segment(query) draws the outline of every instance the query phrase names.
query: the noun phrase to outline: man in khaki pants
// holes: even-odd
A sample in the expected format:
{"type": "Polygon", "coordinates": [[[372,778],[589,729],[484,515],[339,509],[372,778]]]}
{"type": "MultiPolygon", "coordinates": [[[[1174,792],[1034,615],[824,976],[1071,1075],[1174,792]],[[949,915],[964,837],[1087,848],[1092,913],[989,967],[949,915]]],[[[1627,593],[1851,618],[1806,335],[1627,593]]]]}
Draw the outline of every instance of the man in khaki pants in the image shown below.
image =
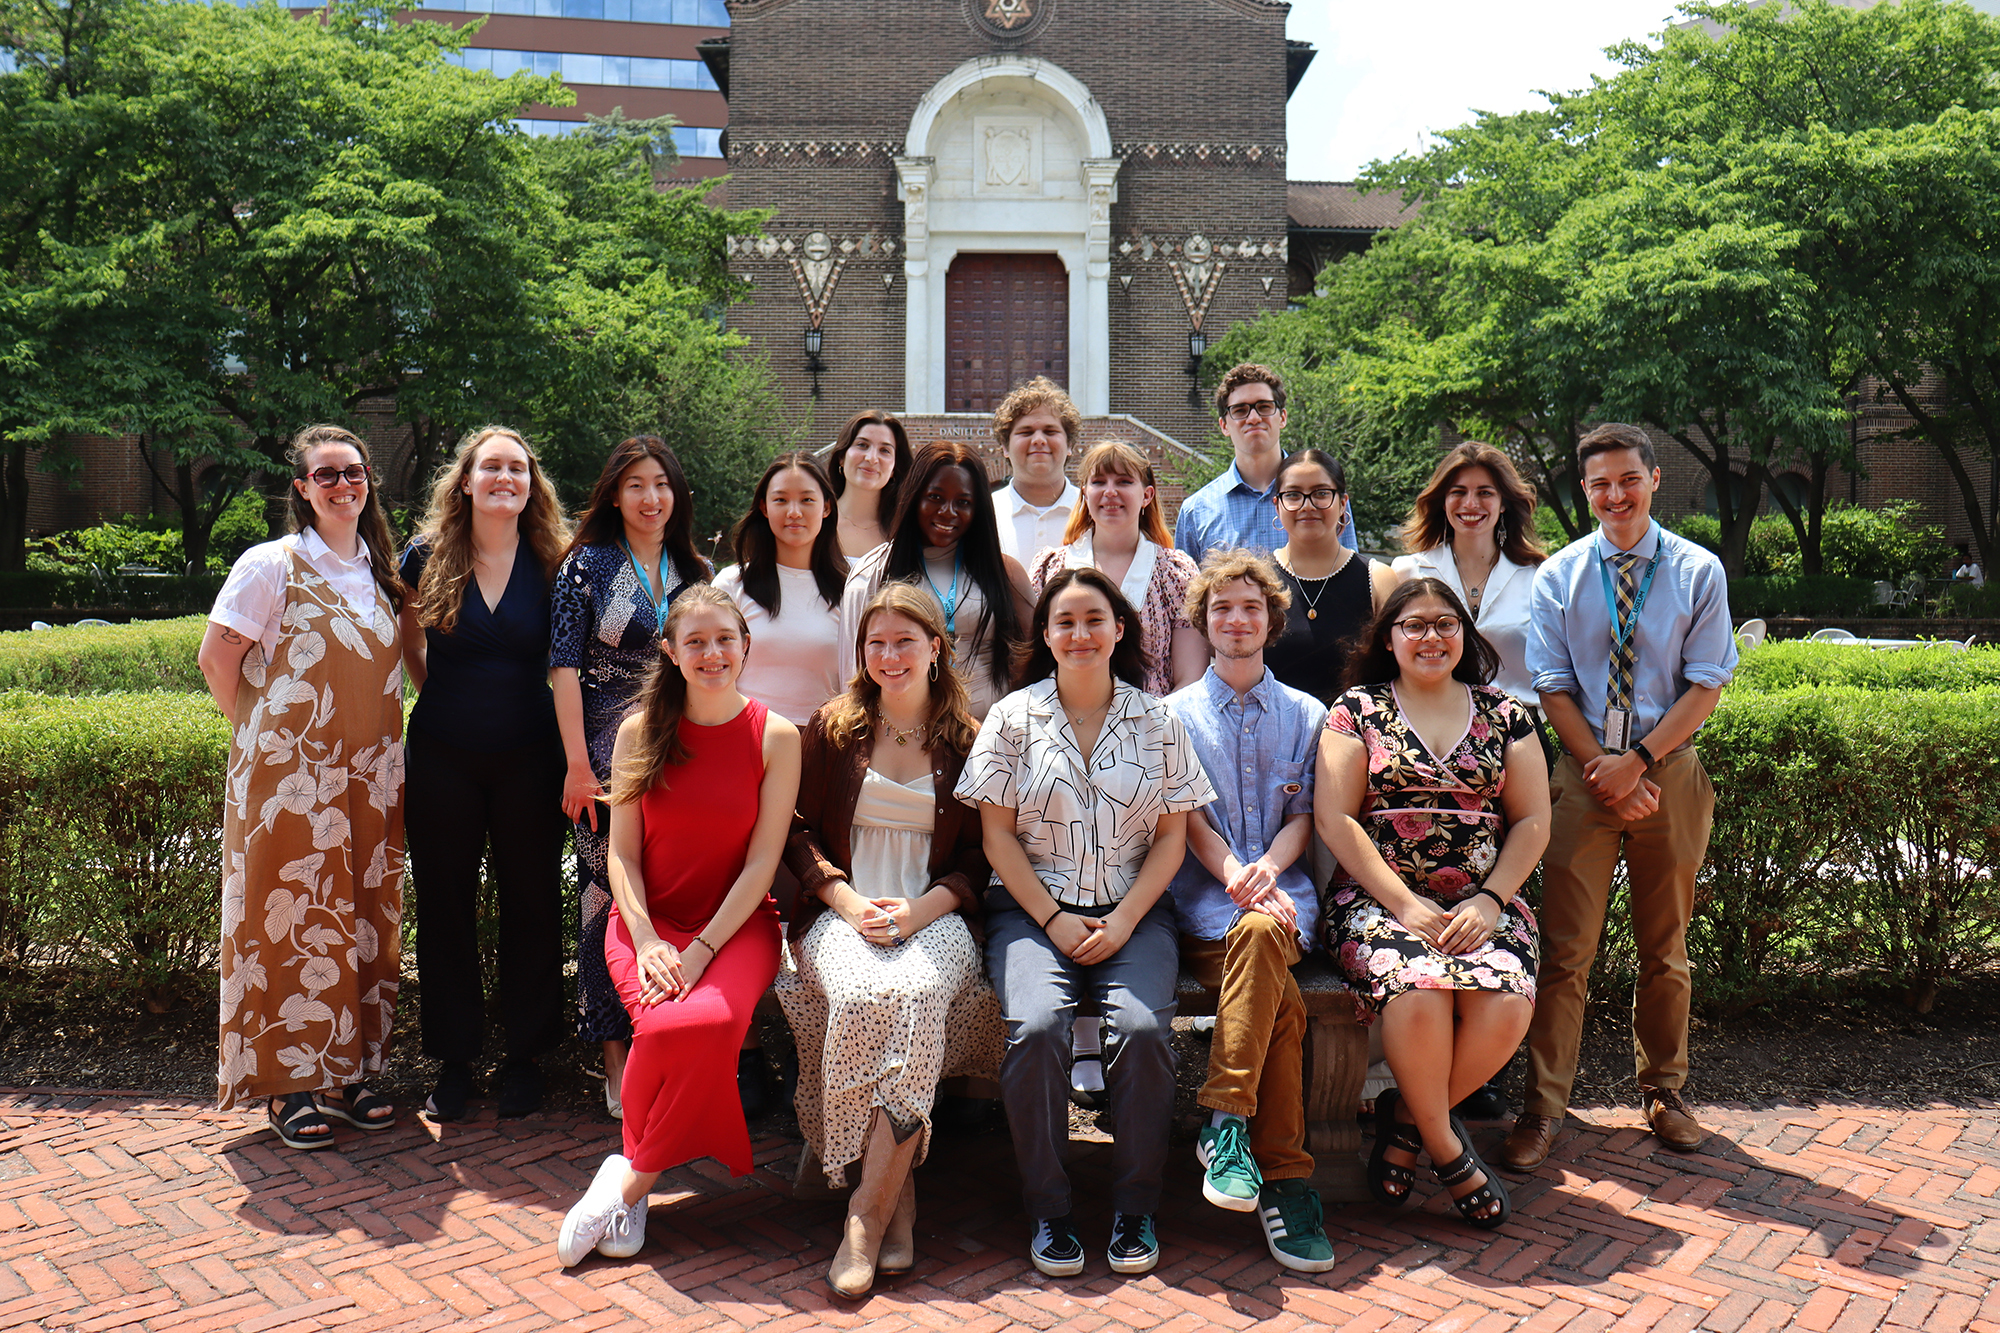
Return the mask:
{"type": "Polygon", "coordinates": [[[1679,1094],[1686,1080],[1691,985],[1685,938],[1712,821],[1715,793],[1690,741],[1713,709],[1737,662],[1722,566],[1713,554],[1651,521],[1649,506],[1660,477],[1650,439],[1636,427],[1611,422],[1588,433],[1578,445],[1578,467],[1599,528],[1543,563],[1533,589],[1527,667],[1565,750],[1552,776],[1552,831],[1544,862],[1539,996],[1529,1035],[1530,1084],[1522,1113],[1500,1151],[1500,1165],[1527,1172],[1547,1158],[1560,1130],[1575,1074],[1590,969],[1599,943],[1613,871],[1622,854],[1631,888],[1633,929],[1640,963],[1633,1001],[1635,1064],[1645,1118],[1655,1135],[1670,1148],[1692,1152],[1706,1135],[1679,1094]]]}

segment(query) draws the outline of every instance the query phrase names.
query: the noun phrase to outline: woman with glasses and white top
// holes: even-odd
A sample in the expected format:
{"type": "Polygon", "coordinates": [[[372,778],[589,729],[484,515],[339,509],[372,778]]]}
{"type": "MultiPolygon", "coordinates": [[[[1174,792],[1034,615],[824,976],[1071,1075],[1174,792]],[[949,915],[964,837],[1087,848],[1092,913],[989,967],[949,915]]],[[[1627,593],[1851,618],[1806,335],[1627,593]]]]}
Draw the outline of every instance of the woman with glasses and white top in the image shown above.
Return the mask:
{"type": "Polygon", "coordinates": [[[1339,692],[1349,645],[1396,583],[1392,570],[1342,545],[1340,533],[1348,524],[1349,501],[1342,465],[1322,449],[1308,448],[1288,456],[1279,467],[1273,497],[1286,542],[1274,552],[1274,563],[1293,600],[1282,636],[1265,650],[1266,665],[1280,682],[1329,703],[1339,692]]]}
{"type": "Polygon", "coordinates": [[[1526,668],[1525,651],[1529,628],[1530,595],[1537,566],[1547,558],[1536,539],[1536,495],[1520,477],[1505,453],[1489,444],[1468,440],[1447,454],[1415,501],[1401,534],[1407,554],[1394,560],[1393,568],[1400,581],[1426,577],[1439,579],[1460,596],[1481,634],[1499,653],[1500,667],[1493,683],[1539,717],[1539,699],[1526,668]]]}
{"type": "Polygon", "coordinates": [[[1347,668],[1348,690],[1335,701],[1322,734],[1316,777],[1315,827],[1341,866],[1325,891],[1322,915],[1328,952],[1381,1024],[1383,1048],[1398,1085],[1377,1096],[1375,1144],[1366,1175],[1374,1198],[1392,1208],[1410,1198],[1418,1154],[1427,1153],[1464,1221],[1487,1230],[1506,1222],[1511,1207],[1504,1184],[1481,1162],[1452,1108],[1504,1066],[1525,1034],[1533,1011],[1538,950],[1535,918],[1518,896],[1549,840],[1550,799],[1547,767],[1526,712],[1490,683],[1498,659],[1448,585],[1426,577],[1403,584],[1389,595],[1347,668]]]}
{"type": "Polygon", "coordinates": [[[1115,580],[1140,617],[1146,666],[1143,689],[1161,696],[1201,678],[1211,655],[1205,637],[1187,620],[1184,608],[1188,586],[1198,572],[1195,561],[1174,547],[1157,502],[1154,472],[1144,455],[1125,443],[1109,442],[1092,447],[1077,468],[1082,491],[1063,537],[1065,545],[1039,552],[1030,571],[1030,585],[1037,592],[1056,572],[1064,568],[1096,567],[1115,580]]]}
{"type": "Polygon", "coordinates": [[[264,1102],[271,1129],[291,1148],[314,1150],[332,1144],[331,1115],[361,1130],[389,1130],[395,1109],[367,1085],[385,1069],[399,980],[404,868],[402,667],[397,648],[397,618],[405,593],[363,441],[340,427],[314,425],[291,442],[290,535],[244,551],[216,599],[198,654],[199,667],[232,732],[224,801],[218,1085],[222,1110],[248,1098],[264,1102]]]}

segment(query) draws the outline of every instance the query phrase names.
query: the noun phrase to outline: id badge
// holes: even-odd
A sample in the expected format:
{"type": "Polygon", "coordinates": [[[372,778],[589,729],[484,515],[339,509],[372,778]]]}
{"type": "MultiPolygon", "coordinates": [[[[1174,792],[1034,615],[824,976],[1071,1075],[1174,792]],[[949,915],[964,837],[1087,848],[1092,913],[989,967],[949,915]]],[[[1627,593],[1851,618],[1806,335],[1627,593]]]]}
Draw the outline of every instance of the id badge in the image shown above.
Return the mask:
{"type": "Polygon", "coordinates": [[[1623,752],[1631,749],[1632,714],[1630,710],[1612,707],[1606,709],[1604,730],[1605,734],[1604,749],[1613,752],[1623,752]]]}

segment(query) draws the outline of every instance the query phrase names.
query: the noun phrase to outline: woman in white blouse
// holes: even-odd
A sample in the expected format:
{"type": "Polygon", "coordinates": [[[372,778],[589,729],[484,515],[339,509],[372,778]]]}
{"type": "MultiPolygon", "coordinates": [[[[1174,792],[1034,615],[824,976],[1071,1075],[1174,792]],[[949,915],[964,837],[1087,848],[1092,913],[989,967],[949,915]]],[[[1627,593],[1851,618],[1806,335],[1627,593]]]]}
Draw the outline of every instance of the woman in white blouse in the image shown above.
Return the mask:
{"type": "Polygon", "coordinates": [[[754,491],[751,508],[731,533],[740,563],[717,574],[714,585],[731,595],[743,613],[756,649],[746,659],[738,688],[798,726],[804,726],[816,709],[840,692],[839,608],[848,568],[837,543],[833,486],[820,465],[806,452],[794,452],[772,461],[754,491]]]}
{"type": "Polygon", "coordinates": [[[1524,706],[1538,711],[1539,700],[1525,667],[1530,595],[1536,568],[1546,557],[1536,539],[1534,491],[1521,479],[1505,453],[1489,444],[1469,440],[1447,453],[1416,500],[1401,533],[1406,553],[1392,565],[1400,582],[1423,577],[1437,578],[1452,588],[1470,610],[1480,634],[1498,650],[1502,667],[1492,683],[1524,706]]]}
{"type": "Polygon", "coordinates": [[[979,807],[992,878],[987,894],[986,964],[1007,1023],[1008,1041],[1000,1082],[1034,1230],[1029,1257],[1048,1276],[1074,1276],[1084,1267],[1065,1166],[1070,1025],[1079,999],[1090,996],[1107,1022],[1107,1080],[1118,1123],[1113,1151],[1111,1269],[1121,1273],[1148,1272],[1159,1260],[1155,1224],[1175,1083],[1170,1037],[1179,960],[1174,916],[1163,895],[1184,856],[1186,813],[1214,800],[1214,792],[1173,712],[1142,689],[1139,617],[1113,581],[1095,567],[1061,569],[1050,578],[1034,611],[1023,687],[996,703],[982,726],[956,790],[959,799],[979,807]]]}
{"type": "Polygon", "coordinates": [[[1200,679],[1209,661],[1209,647],[1203,635],[1187,620],[1184,609],[1188,586],[1198,571],[1194,560],[1176,548],[1161,514],[1153,470],[1143,454],[1128,444],[1112,441],[1094,446],[1079,464],[1080,497],[1064,535],[1065,545],[1038,553],[1030,569],[1030,586],[1038,590],[1058,569],[1095,566],[1117,582],[1126,600],[1138,610],[1146,667],[1143,689],[1160,696],[1200,679]]]}

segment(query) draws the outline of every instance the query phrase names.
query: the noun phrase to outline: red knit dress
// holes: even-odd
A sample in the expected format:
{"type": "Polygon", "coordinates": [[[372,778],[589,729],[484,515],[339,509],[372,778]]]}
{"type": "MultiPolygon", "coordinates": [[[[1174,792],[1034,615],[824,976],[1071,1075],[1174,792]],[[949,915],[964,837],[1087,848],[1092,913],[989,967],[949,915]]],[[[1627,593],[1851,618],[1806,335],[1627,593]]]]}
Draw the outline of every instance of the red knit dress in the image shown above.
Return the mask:
{"type": "MultiPolygon", "coordinates": [[[[751,1149],[735,1079],[737,1055],[757,1003],[777,974],[781,932],[775,905],[768,896],[719,951],[687,998],[642,1004],[639,971],[629,929],[614,911],[604,948],[610,974],[633,1023],[634,1034],[622,1084],[624,1151],[636,1172],[655,1172],[711,1156],[740,1176],[752,1170],[751,1149]]],[[[746,863],[764,772],[762,745],[767,710],[752,699],[736,717],[718,726],[679,725],[690,760],[664,768],[659,781],[638,801],[643,824],[642,869],[653,930],[681,950],[710,922],[746,863]]]]}

